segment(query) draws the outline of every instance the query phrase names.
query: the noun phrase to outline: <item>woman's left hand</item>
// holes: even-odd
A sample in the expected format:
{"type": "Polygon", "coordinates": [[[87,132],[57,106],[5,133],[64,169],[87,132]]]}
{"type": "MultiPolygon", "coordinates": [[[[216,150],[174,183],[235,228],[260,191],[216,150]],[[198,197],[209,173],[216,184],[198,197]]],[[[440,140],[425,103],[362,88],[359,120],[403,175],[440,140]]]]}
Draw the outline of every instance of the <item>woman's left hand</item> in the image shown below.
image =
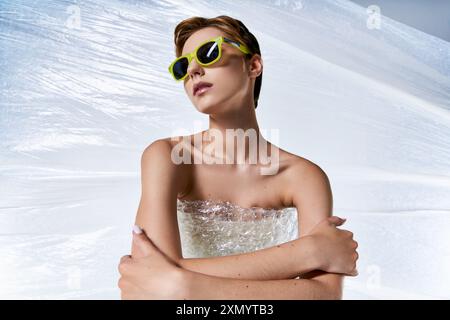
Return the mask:
{"type": "Polygon", "coordinates": [[[121,299],[127,299],[137,300],[148,299],[187,299],[187,295],[188,289],[186,281],[186,271],[178,266],[154,245],[152,241],[143,233],[137,234],[133,231],[133,247],[137,249],[133,256],[129,255],[123,256],[120,261],[119,270],[121,276],[118,282],[118,285],[121,291],[121,299]]]}

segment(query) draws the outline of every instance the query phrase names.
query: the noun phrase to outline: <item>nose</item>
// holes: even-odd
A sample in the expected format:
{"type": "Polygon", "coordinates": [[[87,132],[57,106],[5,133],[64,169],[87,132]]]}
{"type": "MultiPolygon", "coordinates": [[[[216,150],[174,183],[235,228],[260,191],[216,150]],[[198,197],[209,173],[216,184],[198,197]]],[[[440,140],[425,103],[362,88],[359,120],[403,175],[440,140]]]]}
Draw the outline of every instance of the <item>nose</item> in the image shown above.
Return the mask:
{"type": "Polygon", "coordinates": [[[195,60],[197,59],[192,59],[192,60],[188,67],[187,72],[189,78],[192,79],[196,74],[198,75],[202,75],[204,74],[204,70],[202,66],[195,60]]]}

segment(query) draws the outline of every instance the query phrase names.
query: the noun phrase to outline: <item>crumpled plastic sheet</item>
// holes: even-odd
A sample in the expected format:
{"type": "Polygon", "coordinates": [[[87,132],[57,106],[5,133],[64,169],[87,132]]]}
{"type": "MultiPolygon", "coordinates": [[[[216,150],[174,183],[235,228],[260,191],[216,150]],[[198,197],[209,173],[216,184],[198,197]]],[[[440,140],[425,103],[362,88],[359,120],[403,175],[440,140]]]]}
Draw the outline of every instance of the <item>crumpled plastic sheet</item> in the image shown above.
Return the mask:
{"type": "Polygon", "coordinates": [[[348,218],[345,227],[353,231],[359,243],[359,276],[345,280],[344,299],[450,298],[450,249],[448,236],[450,227],[450,44],[444,41],[382,16],[378,28],[369,27],[372,17],[366,9],[344,0],[304,1],[133,1],[24,1],[0,1],[0,297],[4,299],[119,299],[117,264],[121,256],[130,253],[131,230],[140,196],[140,155],[147,145],[158,138],[201,131],[207,127],[209,119],[195,110],[180,85],[172,80],[166,69],[174,57],[173,30],[181,20],[194,15],[211,17],[224,13],[242,20],[259,40],[265,68],[261,95],[257,113],[260,126],[271,141],[270,129],[279,129],[279,139],[272,142],[321,166],[330,178],[334,199],[334,214],[348,218]]]}
{"type": "Polygon", "coordinates": [[[178,210],[177,215],[181,238],[183,257],[188,258],[197,258],[221,256],[251,252],[284,243],[298,238],[298,232],[297,211],[295,207],[279,209],[255,207],[245,208],[227,201],[207,200],[178,200],[177,206],[178,210]]]}

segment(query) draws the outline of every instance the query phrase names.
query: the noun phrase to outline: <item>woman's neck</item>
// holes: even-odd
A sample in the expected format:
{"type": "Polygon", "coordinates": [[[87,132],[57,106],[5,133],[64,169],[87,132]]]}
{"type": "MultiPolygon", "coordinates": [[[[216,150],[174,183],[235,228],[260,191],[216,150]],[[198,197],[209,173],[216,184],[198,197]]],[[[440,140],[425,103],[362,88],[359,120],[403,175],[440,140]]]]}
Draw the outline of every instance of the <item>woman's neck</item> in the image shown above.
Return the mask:
{"type": "Polygon", "coordinates": [[[231,111],[226,113],[210,115],[209,120],[209,128],[203,132],[203,139],[204,145],[215,150],[217,158],[222,159],[227,164],[256,164],[261,162],[261,151],[264,157],[270,153],[270,144],[261,134],[256,117],[255,110],[247,107],[248,108],[239,108],[236,112],[231,111]]]}

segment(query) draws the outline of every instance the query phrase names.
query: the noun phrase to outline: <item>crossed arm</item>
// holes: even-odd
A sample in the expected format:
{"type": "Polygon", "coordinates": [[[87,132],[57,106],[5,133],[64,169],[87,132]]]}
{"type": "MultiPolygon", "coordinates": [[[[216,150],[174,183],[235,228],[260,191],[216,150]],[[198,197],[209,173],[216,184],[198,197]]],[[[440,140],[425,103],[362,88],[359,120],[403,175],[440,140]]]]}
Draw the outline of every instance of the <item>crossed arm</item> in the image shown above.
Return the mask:
{"type": "Polygon", "coordinates": [[[184,186],[180,179],[183,169],[170,161],[171,146],[167,141],[159,140],[150,145],[143,153],[141,161],[142,194],[136,219],[136,224],[142,227],[158,248],[185,270],[190,270],[195,277],[201,277],[202,281],[195,281],[201,285],[191,298],[206,299],[341,299],[343,275],[315,271],[318,262],[314,259],[315,244],[306,234],[318,223],[331,215],[332,209],[332,193],[327,176],[320,168],[312,163],[307,169],[294,168],[285,186],[299,214],[298,221],[300,238],[280,245],[244,254],[207,258],[194,258],[186,259],[182,257],[176,210],[177,195],[184,186]],[[293,279],[300,275],[302,279],[293,279]]]}

